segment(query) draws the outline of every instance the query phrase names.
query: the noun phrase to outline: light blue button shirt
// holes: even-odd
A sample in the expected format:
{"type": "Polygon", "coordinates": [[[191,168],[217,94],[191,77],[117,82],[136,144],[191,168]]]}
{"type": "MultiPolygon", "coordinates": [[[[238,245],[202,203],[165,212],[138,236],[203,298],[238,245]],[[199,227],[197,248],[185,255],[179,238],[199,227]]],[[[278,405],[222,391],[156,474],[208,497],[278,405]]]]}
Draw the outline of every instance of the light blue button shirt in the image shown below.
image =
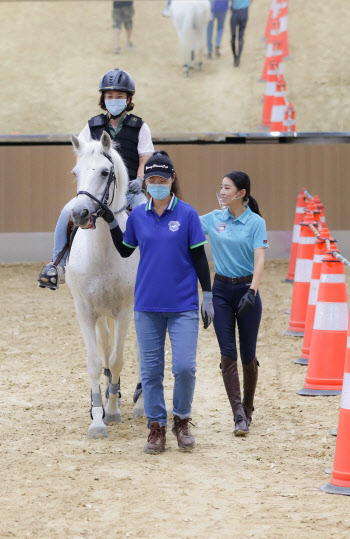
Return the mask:
{"type": "Polygon", "coordinates": [[[201,222],[204,233],[209,237],[214,260],[216,273],[228,277],[241,277],[253,274],[254,268],[254,249],[259,248],[268,248],[265,220],[255,213],[247,206],[245,212],[236,219],[232,216],[227,208],[223,210],[216,210],[200,217],[201,222]]]}
{"type": "Polygon", "coordinates": [[[232,9],[241,9],[246,8],[250,6],[251,0],[232,0],[232,9]]]}

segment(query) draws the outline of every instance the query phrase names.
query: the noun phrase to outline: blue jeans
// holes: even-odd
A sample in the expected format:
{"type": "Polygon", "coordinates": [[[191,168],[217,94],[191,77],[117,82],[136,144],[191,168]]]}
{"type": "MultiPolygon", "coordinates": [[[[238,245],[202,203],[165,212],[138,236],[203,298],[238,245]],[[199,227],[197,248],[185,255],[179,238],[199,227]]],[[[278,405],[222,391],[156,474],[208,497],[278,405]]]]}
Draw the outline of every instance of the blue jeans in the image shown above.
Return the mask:
{"type": "MultiPolygon", "coordinates": [[[[53,250],[52,263],[56,259],[58,255],[67,243],[67,229],[68,223],[75,200],[74,198],[68,202],[62,210],[56,225],[54,239],[54,246],[53,250]]],[[[131,207],[134,208],[138,206],[147,202],[146,196],[142,193],[138,194],[140,195],[127,194],[127,201],[131,201],[130,203],[131,207]],[[133,196],[134,198],[131,200],[133,196]]],[[[59,265],[66,265],[67,252],[64,256],[60,261],[59,265]]]]}
{"type": "Polygon", "coordinates": [[[234,360],[237,360],[237,351],[235,330],[236,320],[238,327],[241,359],[243,364],[249,364],[256,356],[256,346],[262,311],[262,305],[259,291],[255,297],[255,304],[253,309],[244,316],[237,318],[237,308],[240,300],[250,287],[250,284],[244,283],[235,284],[219,281],[214,278],[213,293],[213,302],[215,315],[214,320],[214,326],[217,338],[219,343],[221,354],[234,360]]]}
{"type": "Polygon", "coordinates": [[[220,47],[224,29],[224,25],[227,11],[222,11],[215,14],[214,15],[213,19],[209,21],[207,29],[207,43],[208,53],[212,53],[212,40],[214,24],[214,20],[217,19],[217,25],[216,44],[215,42],[216,47],[220,47]]]}
{"type": "Polygon", "coordinates": [[[173,404],[173,414],[178,416],[182,419],[190,417],[196,378],[196,355],[199,319],[198,312],[193,310],[184,312],[147,312],[135,311],[134,317],[141,358],[141,377],[145,411],[148,421],[148,426],[151,421],[158,421],[161,426],[167,426],[167,413],[164,398],[163,380],[164,376],[164,348],[167,328],[168,329],[172,350],[172,370],[174,377],[173,404]]]}

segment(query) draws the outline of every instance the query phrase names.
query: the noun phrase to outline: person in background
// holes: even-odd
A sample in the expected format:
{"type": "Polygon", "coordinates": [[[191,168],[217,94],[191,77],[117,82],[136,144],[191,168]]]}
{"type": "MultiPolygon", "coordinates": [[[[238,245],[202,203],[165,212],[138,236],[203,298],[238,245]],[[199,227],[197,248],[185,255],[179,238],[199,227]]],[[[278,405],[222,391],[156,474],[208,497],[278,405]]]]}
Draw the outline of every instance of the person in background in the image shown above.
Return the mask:
{"type": "MultiPolygon", "coordinates": [[[[127,168],[129,176],[129,188],[127,196],[127,201],[132,208],[145,203],[147,199],[142,190],[144,166],[149,157],[154,151],[150,128],[141,118],[129,113],[134,109],[133,97],[135,93],[135,84],[130,74],[125,71],[116,68],[105,73],[100,82],[99,89],[100,95],[99,106],[107,114],[100,114],[91,118],[80,133],[79,138],[85,142],[90,142],[101,138],[103,131],[108,133],[122,158],[127,168]]],[[[59,286],[65,282],[65,267],[67,251],[57,265],[54,264],[59,254],[65,246],[67,241],[67,228],[75,198],[65,205],[60,214],[55,230],[53,255],[52,262],[46,265],[40,272],[38,282],[40,287],[56,290],[59,286]]]]}
{"type": "Polygon", "coordinates": [[[215,44],[215,53],[218,58],[221,54],[220,53],[220,48],[224,30],[224,25],[228,9],[229,4],[229,0],[211,0],[212,6],[212,19],[209,21],[207,29],[207,40],[208,58],[212,58],[212,54],[213,50],[212,42],[214,25],[215,19],[217,22],[217,30],[215,44]]]}
{"type": "Polygon", "coordinates": [[[215,314],[214,326],[221,353],[221,367],[224,384],[231,406],[235,422],[234,435],[243,436],[248,433],[252,418],[254,398],[258,375],[259,362],[256,357],[256,346],[262,311],[262,306],[258,289],[263,275],[265,250],[268,246],[265,221],[260,215],[258,203],[250,194],[250,180],[248,175],[241,171],[233,171],[224,176],[218,196],[220,204],[225,207],[200,217],[204,233],[209,236],[215,265],[215,275],[213,289],[213,302],[215,314]],[[243,368],[243,382],[244,394],[242,402],[237,362],[236,322],[238,326],[241,359],[243,368]]]}
{"type": "Polygon", "coordinates": [[[201,311],[205,329],[210,324],[214,316],[209,268],[204,248],[206,241],[197,212],[193,207],[177,198],[178,183],[172,162],[166,152],[157,152],[145,163],[145,180],[150,199],[146,204],[133,210],[127,220],[126,230],[123,234],[113,213],[106,205],[102,216],[109,225],[114,245],[122,257],[129,257],[139,246],[140,258],[135,287],[134,317],[141,358],[141,373],[144,405],[150,431],[144,452],[156,454],[165,451],[166,439],[167,413],[164,398],[163,380],[164,376],[165,340],[168,329],[172,350],[172,370],[174,377],[172,431],[181,450],[191,450],[195,445],[195,440],[190,430],[191,410],[196,378],[196,354],[198,334],[198,279],[203,291],[203,301],[201,311]]]}
{"type": "Polygon", "coordinates": [[[170,17],[170,10],[171,0],[166,0],[166,5],[162,13],[163,16],[166,17],[170,17]]]}
{"type": "Polygon", "coordinates": [[[248,19],[248,10],[252,0],[232,0],[231,32],[231,36],[232,38],[231,42],[234,59],[234,66],[237,67],[240,65],[240,60],[244,42],[244,34],[248,19]],[[236,32],[238,26],[238,48],[236,45],[236,32]]]}
{"type": "Polygon", "coordinates": [[[113,19],[114,39],[114,45],[115,47],[113,52],[117,54],[121,53],[120,40],[120,35],[123,24],[124,25],[126,33],[127,40],[126,45],[126,50],[133,48],[133,44],[131,40],[134,13],[133,0],[114,0],[113,5],[113,10],[112,15],[113,19]]]}

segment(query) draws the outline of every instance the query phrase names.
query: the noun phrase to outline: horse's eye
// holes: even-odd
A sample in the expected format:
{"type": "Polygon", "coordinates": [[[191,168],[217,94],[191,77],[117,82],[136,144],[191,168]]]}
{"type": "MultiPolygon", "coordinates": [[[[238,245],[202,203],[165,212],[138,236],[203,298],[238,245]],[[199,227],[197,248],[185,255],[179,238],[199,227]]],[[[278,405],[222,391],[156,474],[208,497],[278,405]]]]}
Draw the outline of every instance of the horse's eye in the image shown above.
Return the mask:
{"type": "Polygon", "coordinates": [[[105,177],[109,175],[109,172],[105,170],[103,172],[102,170],[102,174],[101,172],[102,176],[106,176],[105,177]]]}

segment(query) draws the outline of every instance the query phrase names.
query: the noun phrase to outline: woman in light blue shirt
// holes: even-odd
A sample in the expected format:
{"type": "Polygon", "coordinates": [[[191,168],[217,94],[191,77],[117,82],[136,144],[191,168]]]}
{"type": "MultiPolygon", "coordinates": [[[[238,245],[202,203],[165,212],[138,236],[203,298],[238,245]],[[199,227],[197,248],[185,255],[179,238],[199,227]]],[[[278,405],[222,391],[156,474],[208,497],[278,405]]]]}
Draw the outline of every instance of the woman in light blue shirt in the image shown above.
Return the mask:
{"type": "Polygon", "coordinates": [[[216,210],[200,217],[204,233],[209,236],[215,265],[215,276],[213,290],[214,316],[214,326],[221,352],[221,366],[224,383],[234,416],[235,424],[234,435],[247,435],[252,416],[254,398],[257,381],[259,364],[256,355],[256,345],[262,310],[261,300],[258,290],[263,275],[265,250],[268,246],[265,221],[260,214],[257,202],[250,194],[250,178],[245,172],[233,171],[223,177],[219,198],[220,204],[224,209],[216,210]],[[235,331],[236,321],[238,326],[241,359],[243,366],[243,380],[244,394],[242,402],[237,364],[237,352],[235,331]]]}

